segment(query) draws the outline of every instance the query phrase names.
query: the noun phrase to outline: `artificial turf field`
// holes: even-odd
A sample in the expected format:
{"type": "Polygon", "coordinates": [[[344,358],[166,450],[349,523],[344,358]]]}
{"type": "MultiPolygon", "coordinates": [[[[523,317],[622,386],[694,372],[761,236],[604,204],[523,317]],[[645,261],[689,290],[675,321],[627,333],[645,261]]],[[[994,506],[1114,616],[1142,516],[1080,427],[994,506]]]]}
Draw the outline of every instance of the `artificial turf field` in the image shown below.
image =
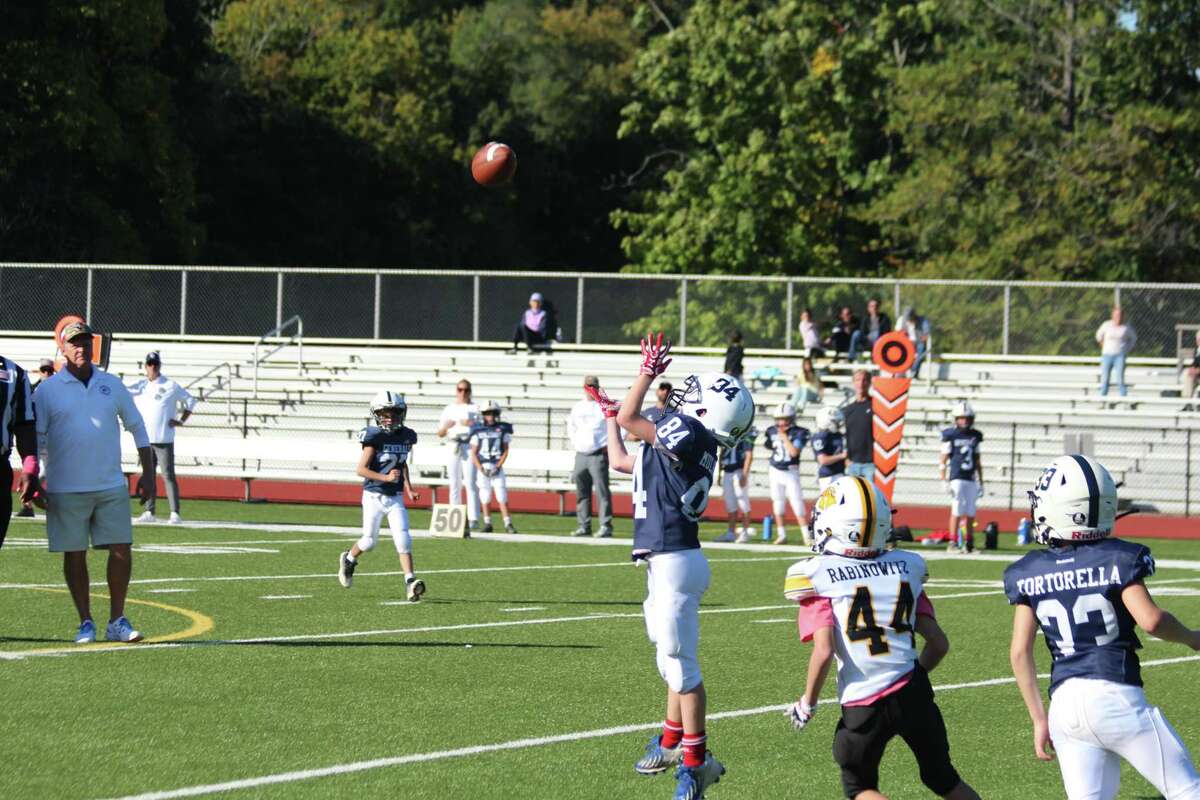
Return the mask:
{"type": "MultiPolygon", "coordinates": [[[[517,515],[520,536],[465,541],[415,538],[414,557],[430,592],[420,604],[406,604],[390,537],[364,558],[349,591],[335,580],[337,557],[354,540],[358,509],[190,502],[183,507],[189,518],[226,521],[214,527],[137,526],[129,614],[148,642],[118,646],[70,644],[77,622],[62,582],[60,558],[45,553],[43,523],[14,519],[0,564],[0,798],[184,797],[216,794],[252,798],[670,798],[674,788],[672,776],[640,777],[631,766],[662,719],[664,692],[640,618],[645,574],[628,562],[629,520],[619,520],[614,545],[521,541],[529,534],[564,534],[574,526],[569,518],[517,515]],[[262,522],[301,527],[264,529],[262,522]]],[[[839,798],[840,786],[830,750],[838,709],[827,704],[803,733],[793,732],[780,712],[802,689],[807,653],[795,635],[794,613],[781,595],[784,572],[802,550],[757,545],[706,548],[713,576],[702,610],[701,661],[709,696],[709,745],[729,771],[707,798],[839,798]]],[[[999,552],[974,558],[923,550],[931,560],[930,594],[952,651],[932,676],[949,730],[956,767],[984,798],[1037,799],[1063,797],[1057,766],[1033,759],[1029,724],[1008,668],[1009,609],[999,588],[1002,569],[1020,550],[1005,536],[999,552]]],[[[1181,646],[1143,639],[1146,689],[1190,746],[1200,744],[1200,658],[1181,646]]],[[[1160,603],[1190,625],[1200,625],[1200,544],[1152,540],[1160,571],[1148,584],[1160,603]]],[[[881,789],[896,799],[929,797],[902,742],[895,740],[883,760],[881,789]]],[[[94,613],[103,634],[103,553],[91,553],[94,613]]],[[[1120,798],[1154,798],[1159,794],[1126,767],[1120,798]]],[[[413,530],[424,530],[429,515],[413,512],[413,530]]],[[[725,526],[706,525],[706,541],[725,526]]],[[[1042,672],[1049,658],[1039,644],[1042,672]]]]}

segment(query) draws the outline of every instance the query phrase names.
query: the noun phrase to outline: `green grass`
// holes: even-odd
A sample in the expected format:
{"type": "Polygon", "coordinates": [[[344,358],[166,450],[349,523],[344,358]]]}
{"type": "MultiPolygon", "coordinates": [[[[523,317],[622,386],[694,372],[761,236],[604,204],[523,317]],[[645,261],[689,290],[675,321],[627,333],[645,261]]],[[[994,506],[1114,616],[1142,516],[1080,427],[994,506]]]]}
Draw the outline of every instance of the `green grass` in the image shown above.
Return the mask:
{"type": "MultiPolygon", "coordinates": [[[[352,539],[338,532],[264,531],[238,527],[239,521],[358,526],[355,508],[188,502],[188,518],[230,520],[228,528],[137,527],[135,545],[223,545],[269,551],[204,554],[137,550],[134,575],[136,582],[130,599],[185,608],[212,620],[214,628],[181,647],[0,660],[0,798],[105,798],[386,758],[659,721],[664,694],[640,616],[645,574],[630,564],[626,547],[417,539],[413,551],[430,593],[422,604],[382,605],[402,599],[402,578],[388,537],[363,562],[351,591],[341,589],[334,576],[337,555],[352,539]],[[581,617],[589,620],[418,631],[410,629],[581,617]],[[236,644],[229,640],[296,636],[308,639],[236,644]],[[264,600],[266,595],[311,595],[302,599],[264,600]],[[329,633],[373,632],[334,638],[329,633]]],[[[307,797],[666,798],[674,791],[671,777],[641,778],[631,768],[650,732],[635,732],[402,765],[241,790],[233,795],[261,798],[307,797]]],[[[759,549],[709,551],[713,580],[702,620],[701,658],[713,713],[787,703],[798,695],[807,658],[781,593],[784,570],[798,556],[759,549]]],[[[826,705],[806,731],[797,735],[776,712],[710,721],[710,746],[730,771],[707,798],[839,798],[838,772],[829,753],[838,710],[826,705]]],[[[1013,684],[939,692],[957,767],[985,798],[1051,798],[1063,795],[1057,767],[1033,759],[1027,718],[1013,684]]],[[[1009,610],[998,589],[955,582],[999,579],[1004,562],[961,559],[933,562],[930,592],[953,645],[950,657],[932,676],[936,686],[1006,677],[1009,610]]],[[[0,587],[0,654],[68,646],[77,621],[65,593],[0,587]]],[[[61,587],[61,562],[35,543],[45,536],[41,522],[14,521],[0,559],[0,583],[61,587]]],[[[1149,698],[1161,706],[1187,743],[1200,739],[1200,694],[1192,662],[1146,668],[1149,698]]],[[[897,739],[884,759],[882,788],[893,798],[925,798],[912,758],[897,739]]],[[[128,611],[151,639],[185,630],[192,621],[176,611],[134,603],[128,611]]],[[[567,534],[574,526],[568,517],[518,516],[521,531],[567,534]]],[[[1200,622],[1200,604],[1195,596],[1161,594],[1162,604],[1193,624],[1200,622]]],[[[1159,560],[1194,557],[1192,542],[1150,542],[1159,560]]],[[[1161,584],[1176,589],[1200,585],[1198,569],[1162,568],[1155,580],[1194,579],[1195,583],[1161,584]]],[[[1139,776],[1126,770],[1121,798],[1158,796],[1139,776]]],[[[1148,640],[1143,660],[1188,655],[1180,646],[1148,640]]],[[[91,554],[93,581],[103,579],[103,553],[91,554]]],[[[413,512],[413,528],[425,526],[427,514],[413,512]]],[[[106,617],[106,601],[96,598],[96,618],[106,617]]],[[[620,520],[617,537],[629,536],[629,522],[620,520]]],[[[724,529],[711,524],[706,539],[724,529]]]]}

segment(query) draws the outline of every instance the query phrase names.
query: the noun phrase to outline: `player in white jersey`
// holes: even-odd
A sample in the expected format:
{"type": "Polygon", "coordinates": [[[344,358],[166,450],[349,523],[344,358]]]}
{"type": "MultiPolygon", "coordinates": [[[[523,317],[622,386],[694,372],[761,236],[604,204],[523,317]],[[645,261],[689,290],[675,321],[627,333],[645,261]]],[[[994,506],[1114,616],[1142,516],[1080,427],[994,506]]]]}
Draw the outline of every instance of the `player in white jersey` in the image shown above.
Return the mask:
{"type": "Polygon", "coordinates": [[[805,692],[786,712],[794,727],[802,730],[813,717],[833,659],[838,665],[838,696],[842,711],[833,746],[846,797],[856,800],[887,800],[879,791],[879,764],[888,741],[899,734],[915,755],[922,783],[937,795],[952,800],[980,800],[976,792],[962,780],[951,763],[946,729],[927,675],[948,652],[948,640],[935,619],[933,607],[923,591],[928,572],[923,558],[911,552],[884,549],[892,517],[886,498],[872,482],[857,476],[842,476],[833,480],[814,503],[812,533],[817,556],[794,564],[787,572],[784,596],[801,604],[798,621],[802,641],[813,641],[805,692]],[[919,633],[926,643],[918,654],[915,636],[919,633]]]}

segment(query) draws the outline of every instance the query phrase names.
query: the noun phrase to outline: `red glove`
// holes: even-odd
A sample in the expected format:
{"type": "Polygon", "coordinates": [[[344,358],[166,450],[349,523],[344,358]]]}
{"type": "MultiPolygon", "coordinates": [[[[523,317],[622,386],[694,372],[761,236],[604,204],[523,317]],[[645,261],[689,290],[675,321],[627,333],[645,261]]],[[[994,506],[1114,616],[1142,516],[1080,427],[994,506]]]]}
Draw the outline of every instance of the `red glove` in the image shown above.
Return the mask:
{"type": "Polygon", "coordinates": [[[616,417],[620,407],[620,402],[612,400],[600,387],[586,386],[585,391],[591,399],[599,404],[605,418],[611,418],[616,417]]]}
{"type": "Polygon", "coordinates": [[[640,374],[656,377],[664,373],[673,359],[667,358],[671,345],[669,338],[664,342],[663,334],[659,332],[656,339],[652,333],[648,333],[646,338],[641,339],[641,347],[643,359],[640,369],[640,374]]]}

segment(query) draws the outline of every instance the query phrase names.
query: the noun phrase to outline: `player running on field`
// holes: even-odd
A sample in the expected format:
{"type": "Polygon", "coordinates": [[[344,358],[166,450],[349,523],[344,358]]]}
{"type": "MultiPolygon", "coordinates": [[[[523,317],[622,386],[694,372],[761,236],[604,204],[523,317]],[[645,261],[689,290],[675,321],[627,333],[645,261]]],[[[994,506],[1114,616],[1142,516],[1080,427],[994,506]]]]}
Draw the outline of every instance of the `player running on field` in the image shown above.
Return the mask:
{"type": "Polygon", "coordinates": [[[653,775],[676,767],[675,800],[698,800],[726,769],[706,748],[706,696],[698,659],[699,605],[710,579],[709,564],[700,549],[698,522],[706,506],[716,464],[718,445],[730,446],[742,439],[750,429],[755,409],[750,392],[736,379],[720,372],[689,376],[683,389],[671,392],[665,414],[654,424],[637,412],[653,378],[667,370],[670,343],[660,335],[642,340],[642,368],[622,404],[616,404],[595,387],[588,390],[606,414],[609,466],[633,476],[634,534],[633,559],[647,568],[647,595],[643,605],[648,636],[656,648],[658,671],[668,687],[666,720],[661,735],[654,737],[634,767],[640,774],[653,775]],[[618,425],[642,441],[635,455],[627,454],[618,425]]]}
{"type": "Polygon", "coordinates": [[[780,403],[773,411],[775,425],[764,432],[763,443],[771,454],[768,473],[770,490],[777,532],[774,544],[783,544],[788,541],[785,523],[785,501],[791,508],[805,545],[812,545],[806,518],[800,469],[800,456],[809,439],[809,430],[795,424],[795,408],[789,403],[780,403]]]}
{"type": "Polygon", "coordinates": [[[486,403],[481,410],[482,421],[472,428],[469,440],[471,460],[477,474],[477,486],[483,523],[482,532],[493,532],[490,511],[490,502],[494,492],[503,520],[506,533],[516,534],[507,505],[506,477],[502,466],[508,457],[512,436],[512,424],[500,421],[501,407],[495,400],[486,403]]]}
{"type": "Polygon", "coordinates": [[[732,542],[745,543],[749,541],[752,534],[750,523],[749,475],[753,459],[753,429],[745,437],[734,445],[722,448],[720,452],[720,469],[724,503],[728,519],[726,532],[715,539],[716,542],[732,542]]]}
{"type": "Polygon", "coordinates": [[[417,602],[426,589],[424,582],[416,577],[414,572],[408,514],[403,497],[415,502],[419,497],[410,481],[407,459],[417,440],[417,433],[403,425],[407,409],[403,394],[384,390],[377,393],[371,402],[370,411],[375,424],[360,431],[362,451],[356,471],[363,479],[363,535],[350,550],[342,553],[339,560],[338,578],[343,587],[349,588],[360,556],[374,548],[378,540],[382,519],[386,517],[405,577],[407,600],[417,602]]]}
{"type": "Polygon", "coordinates": [[[1143,693],[1135,625],[1156,638],[1200,649],[1200,631],[1191,630],[1156,605],[1143,583],[1156,569],[1149,549],[1140,544],[1109,538],[1116,520],[1117,490],[1111,475],[1102,465],[1087,456],[1067,455],[1050,462],[1029,494],[1036,541],[1048,548],[1032,551],[1004,571],[1005,594],[1015,609],[1010,657],[1017,683],[1034,726],[1034,751],[1039,760],[1052,760],[1056,751],[1068,800],[1113,800],[1120,789],[1120,758],[1124,758],[1168,800],[1200,799],[1200,779],[1185,745],[1158,708],[1149,704],[1143,693]],[[1052,656],[1049,715],[1044,709],[1032,651],[1039,627],[1052,656]]]}
{"type": "Polygon", "coordinates": [[[847,454],[844,438],[841,432],[844,420],[841,410],[835,407],[826,406],[817,410],[815,417],[816,432],[812,435],[811,444],[818,467],[818,488],[823,491],[831,481],[845,472],[847,454]]]}
{"type": "Polygon", "coordinates": [[[961,779],[951,763],[947,733],[928,676],[948,652],[949,642],[936,620],[932,604],[924,592],[928,569],[921,556],[901,550],[884,550],[893,517],[885,496],[871,481],[852,475],[834,479],[815,501],[812,529],[817,556],[794,564],[786,573],[785,596],[800,603],[798,624],[801,640],[813,642],[804,695],[785,712],[796,729],[803,729],[816,713],[818,700],[832,661],[837,658],[838,699],[842,714],[835,733],[833,749],[846,797],[859,800],[879,800],[879,765],[887,743],[898,734],[916,757],[922,783],[937,795],[954,800],[980,800],[975,791],[961,779]],[[918,655],[915,634],[920,634],[926,643],[918,655]]]}
{"type": "Polygon", "coordinates": [[[976,504],[983,491],[983,484],[980,451],[983,434],[974,428],[975,415],[971,406],[964,401],[955,405],[952,411],[955,425],[942,431],[941,436],[942,445],[939,466],[939,475],[944,487],[952,499],[950,510],[950,532],[952,537],[958,537],[957,542],[952,538],[949,551],[974,552],[974,540],[976,504]],[[965,537],[961,533],[961,526],[965,526],[965,537]]]}

